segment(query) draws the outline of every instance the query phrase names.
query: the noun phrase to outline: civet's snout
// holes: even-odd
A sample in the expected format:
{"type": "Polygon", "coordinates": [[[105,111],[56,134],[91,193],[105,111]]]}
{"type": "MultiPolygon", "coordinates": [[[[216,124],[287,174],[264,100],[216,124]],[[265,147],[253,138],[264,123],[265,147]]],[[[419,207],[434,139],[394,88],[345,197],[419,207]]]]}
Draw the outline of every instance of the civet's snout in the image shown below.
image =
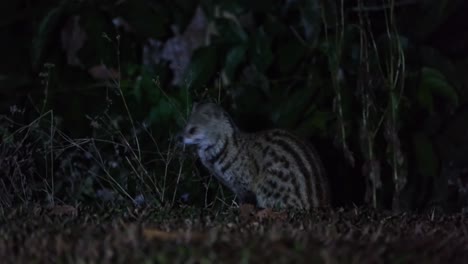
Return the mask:
{"type": "Polygon", "coordinates": [[[183,144],[197,144],[200,139],[200,135],[199,130],[196,126],[192,125],[187,125],[181,135],[181,137],[180,139],[183,144]]]}

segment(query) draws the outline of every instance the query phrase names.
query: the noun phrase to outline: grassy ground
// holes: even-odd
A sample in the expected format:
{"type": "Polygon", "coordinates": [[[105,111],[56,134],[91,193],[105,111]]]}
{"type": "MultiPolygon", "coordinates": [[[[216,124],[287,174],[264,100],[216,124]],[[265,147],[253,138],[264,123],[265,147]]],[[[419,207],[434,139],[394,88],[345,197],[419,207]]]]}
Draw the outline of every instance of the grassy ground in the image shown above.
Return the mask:
{"type": "Polygon", "coordinates": [[[468,219],[461,215],[429,215],[393,214],[364,209],[350,209],[322,210],[309,213],[256,211],[249,207],[244,207],[221,211],[191,208],[94,208],[77,208],[65,206],[51,208],[29,207],[17,208],[4,213],[0,229],[0,258],[3,263],[61,263],[65,262],[116,263],[259,263],[277,262],[282,263],[463,263],[468,261],[468,219]]]}

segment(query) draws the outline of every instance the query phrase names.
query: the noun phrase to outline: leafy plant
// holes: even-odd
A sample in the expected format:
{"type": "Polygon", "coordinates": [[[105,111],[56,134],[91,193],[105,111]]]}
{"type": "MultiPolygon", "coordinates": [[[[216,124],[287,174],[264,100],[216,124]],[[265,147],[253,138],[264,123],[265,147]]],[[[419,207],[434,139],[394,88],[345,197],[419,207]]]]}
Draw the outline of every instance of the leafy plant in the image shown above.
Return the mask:
{"type": "MultiPolygon", "coordinates": [[[[225,106],[246,131],[276,126],[294,130],[304,137],[313,138],[323,156],[334,187],[347,192],[337,192],[337,205],[365,203],[377,208],[418,209],[433,205],[434,197],[440,197],[436,182],[448,182],[441,170],[448,158],[441,160],[440,149],[435,146],[445,127],[443,120],[454,115],[466,102],[463,85],[462,57],[458,58],[433,41],[466,4],[462,1],[286,1],[210,1],[192,2],[176,1],[82,1],[63,1],[30,2],[1,3],[0,32],[15,44],[0,47],[4,65],[0,66],[0,92],[5,95],[0,103],[6,128],[2,132],[2,156],[23,153],[14,163],[2,162],[2,170],[15,174],[15,162],[22,160],[34,170],[34,190],[46,190],[52,201],[80,201],[97,199],[109,190],[113,198],[135,202],[144,196],[161,205],[178,203],[188,196],[206,205],[211,203],[209,196],[222,197],[225,193],[176,145],[175,136],[183,126],[193,101],[211,98],[225,106]],[[48,72],[47,85],[41,84],[38,77],[45,63],[56,66],[48,72]],[[9,111],[12,105],[22,110],[21,116],[9,111]],[[44,157],[32,155],[35,151],[49,155],[44,157]],[[28,140],[35,144],[21,145],[28,140]]],[[[40,199],[36,191],[22,191],[21,201],[40,199]]],[[[25,186],[24,182],[8,189],[15,194],[25,186]]],[[[2,197],[4,204],[12,204],[14,195],[2,197]]]]}

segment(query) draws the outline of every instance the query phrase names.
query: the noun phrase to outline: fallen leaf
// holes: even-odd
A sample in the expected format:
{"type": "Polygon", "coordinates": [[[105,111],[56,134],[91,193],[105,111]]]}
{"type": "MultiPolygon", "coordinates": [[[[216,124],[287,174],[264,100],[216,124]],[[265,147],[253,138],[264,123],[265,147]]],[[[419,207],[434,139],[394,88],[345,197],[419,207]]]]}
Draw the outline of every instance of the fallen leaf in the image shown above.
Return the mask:
{"type": "Polygon", "coordinates": [[[88,73],[94,78],[100,80],[115,80],[119,79],[119,72],[112,68],[109,69],[108,67],[102,64],[98,65],[95,65],[88,69],[88,73]]]}
{"type": "Polygon", "coordinates": [[[147,239],[158,239],[166,241],[182,240],[185,241],[199,241],[204,239],[205,237],[203,234],[190,231],[182,232],[169,232],[151,228],[147,228],[143,229],[143,236],[147,239]]]}
{"type": "Polygon", "coordinates": [[[260,221],[267,219],[285,221],[287,218],[287,214],[285,211],[277,212],[276,212],[269,208],[268,208],[260,210],[256,213],[255,217],[260,221]]]}
{"type": "Polygon", "coordinates": [[[77,216],[78,214],[78,209],[70,205],[56,205],[58,206],[55,206],[50,210],[50,214],[53,215],[60,215],[58,216],[66,215],[77,216]]]}

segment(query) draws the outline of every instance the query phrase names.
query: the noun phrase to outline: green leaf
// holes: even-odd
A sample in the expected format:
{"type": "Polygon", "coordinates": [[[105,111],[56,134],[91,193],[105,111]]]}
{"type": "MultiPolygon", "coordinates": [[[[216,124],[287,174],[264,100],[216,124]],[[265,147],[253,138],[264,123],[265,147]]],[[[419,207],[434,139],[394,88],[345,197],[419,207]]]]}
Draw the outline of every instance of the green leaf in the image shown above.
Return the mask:
{"type": "Polygon", "coordinates": [[[241,45],[242,46],[237,46],[231,49],[226,56],[225,64],[224,69],[225,76],[227,77],[228,81],[231,81],[234,77],[234,75],[240,63],[244,61],[247,48],[245,46],[241,45]]]}
{"type": "Polygon", "coordinates": [[[245,43],[248,39],[247,33],[244,30],[238,21],[234,21],[233,19],[223,18],[218,18],[215,22],[218,31],[220,36],[220,40],[221,42],[225,42],[233,44],[236,44],[245,43]]]}
{"type": "Polygon", "coordinates": [[[141,0],[134,0],[132,1],[122,1],[118,9],[119,13],[138,34],[145,37],[160,38],[164,38],[168,36],[170,32],[170,20],[171,11],[165,6],[157,2],[153,3],[149,1],[141,0]]]}
{"type": "Polygon", "coordinates": [[[279,3],[274,3],[277,1],[261,0],[252,1],[246,0],[240,0],[242,1],[238,1],[248,10],[251,10],[252,12],[267,13],[271,13],[271,12],[275,7],[279,7],[279,3]]]}
{"type": "Polygon", "coordinates": [[[293,38],[289,41],[279,43],[278,48],[276,54],[277,54],[278,66],[282,73],[287,73],[294,70],[299,61],[304,57],[305,51],[305,46],[301,42],[296,39],[298,38],[293,38]]]}
{"type": "Polygon", "coordinates": [[[432,113],[434,110],[434,104],[432,94],[429,89],[421,88],[420,88],[418,92],[417,97],[419,103],[421,107],[432,113]]]}
{"type": "MultiPolygon", "coordinates": [[[[193,103],[192,100],[193,99],[190,95],[190,91],[188,87],[180,87],[178,92],[175,98],[176,98],[180,111],[180,112],[185,115],[183,116],[184,118],[186,114],[187,116],[189,112],[193,103]]],[[[180,119],[180,115],[177,120],[179,123],[180,119]]]]}
{"type": "Polygon", "coordinates": [[[149,102],[153,104],[160,100],[160,87],[154,87],[153,77],[149,71],[144,68],[143,69],[140,74],[139,78],[136,78],[133,88],[130,91],[136,99],[137,103],[141,104],[142,103],[149,102]]]}
{"type": "Polygon", "coordinates": [[[313,93],[311,89],[304,88],[299,89],[295,90],[292,94],[286,94],[280,95],[280,97],[275,99],[283,102],[280,107],[273,110],[274,115],[272,119],[274,121],[281,127],[292,127],[298,123],[301,117],[303,117],[304,111],[307,107],[308,108],[312,98],[313,93]],[[288,100],[284,100],[285,97],[288,100]]]}
{"type": "Polygon", "coordinates": [[[174,110],[172,105],[166,100],[165,99],[161,99],[156,105],[152,107],[150,113],[149,118],[152,123],[155,123],[161,125],[166,124],[171,120],[174,115],[174,110]]]}
{"type": "Polygon", "coordinates": [[[310,135],[317,131],[324,137],[327,133],[328,123],[335,118],[335,114],[332,112],[327,112],[323,111],[315,110],[310,116],[301,121],[298,127],[295,131],[300,135],[305,136],[310,135]]]}
{"type": "Polygon", "coordinates": [[[273,60],[273,54],[271,50],[271,39],[266,35],[264,30],[260,28],[252,38],[252,41],[250,50],[252,61],[259,71],[262,72],[266,71],[271,64],[273,60]]]}
{"type": "Polygon", "coordinates": [[[265,19],[263,23],[263,27],[265,31],[270,37],[274,38],[277,36],[283,36],[289,33],[291,33],[291,28],[289,24],[285,24],[282,19],[281,17],[275,16],[275,14],[269,14],[265,19]]]}
{"type": "Polygon", "coordinates": [[[212,46],[208,46],[197,49],[192,56],[190,63],[186,71],[184,81],[191,87],[195,89],[207,84],[207,83],[215,74],[218,56],[217,52],[217,48],[212,46]]]}
{"type": "Polygon", "coordinates": [[[437,177],[438,171],[438,167],[439,165],[433,145],[430,139],[426,134],[420,133],[416,133],[413,137],[413,150],[415,155],[416,167],[418,172],[425,176],[433,178],[437,177]]]}
{"type": "MultiPolygon", "coordinates": [[[[40,23],[37,33],[32,42],[32,64],[34,68],[38,68],[44,58],[46,47],[51,40],[51,36],[54,31],[60,26],[60,19],[64,12],[65,4],[62,4],[50,10],[40,23]]],[[[61,2],[66,4],[66,1],[61,2]]]]}
{"type": "Polygon", "coordinates": [[[419,87],[417,96],[419,104],[424,108],[431,112],[434,110],[434,96],[438,96],[448,100],[451,105],[458,106],[459,102],[458,93],[457,95],[456,89],[452,86],[441,72],[433,68],[423,67],[421,71],[421,79],[419,87]]]}
{"type": "Polygon", "coordinates": [[[188,26],[192,19],[195,14],[198,4],[196,1],[176,0],[172,2],[171,6],[171,10],[173,15],[173,19],[172,21],[177,25],[181,32],[185,31],[186,27],[188,26]]]}
{"type": "Polygon", "coordinates": [[[420,48],[420,55],[422,63],[425,67],[434,68],[440,71],[444,75],[446,79],[450,80],[450,83],[457,89],[461,89],[459,88],[463,86],[462,82],[463,74],[460,74],[460,67],[458,67],[453,63],[451,59],[447,57],[438,50],[431,47],[426,46],[420,48]]]}

